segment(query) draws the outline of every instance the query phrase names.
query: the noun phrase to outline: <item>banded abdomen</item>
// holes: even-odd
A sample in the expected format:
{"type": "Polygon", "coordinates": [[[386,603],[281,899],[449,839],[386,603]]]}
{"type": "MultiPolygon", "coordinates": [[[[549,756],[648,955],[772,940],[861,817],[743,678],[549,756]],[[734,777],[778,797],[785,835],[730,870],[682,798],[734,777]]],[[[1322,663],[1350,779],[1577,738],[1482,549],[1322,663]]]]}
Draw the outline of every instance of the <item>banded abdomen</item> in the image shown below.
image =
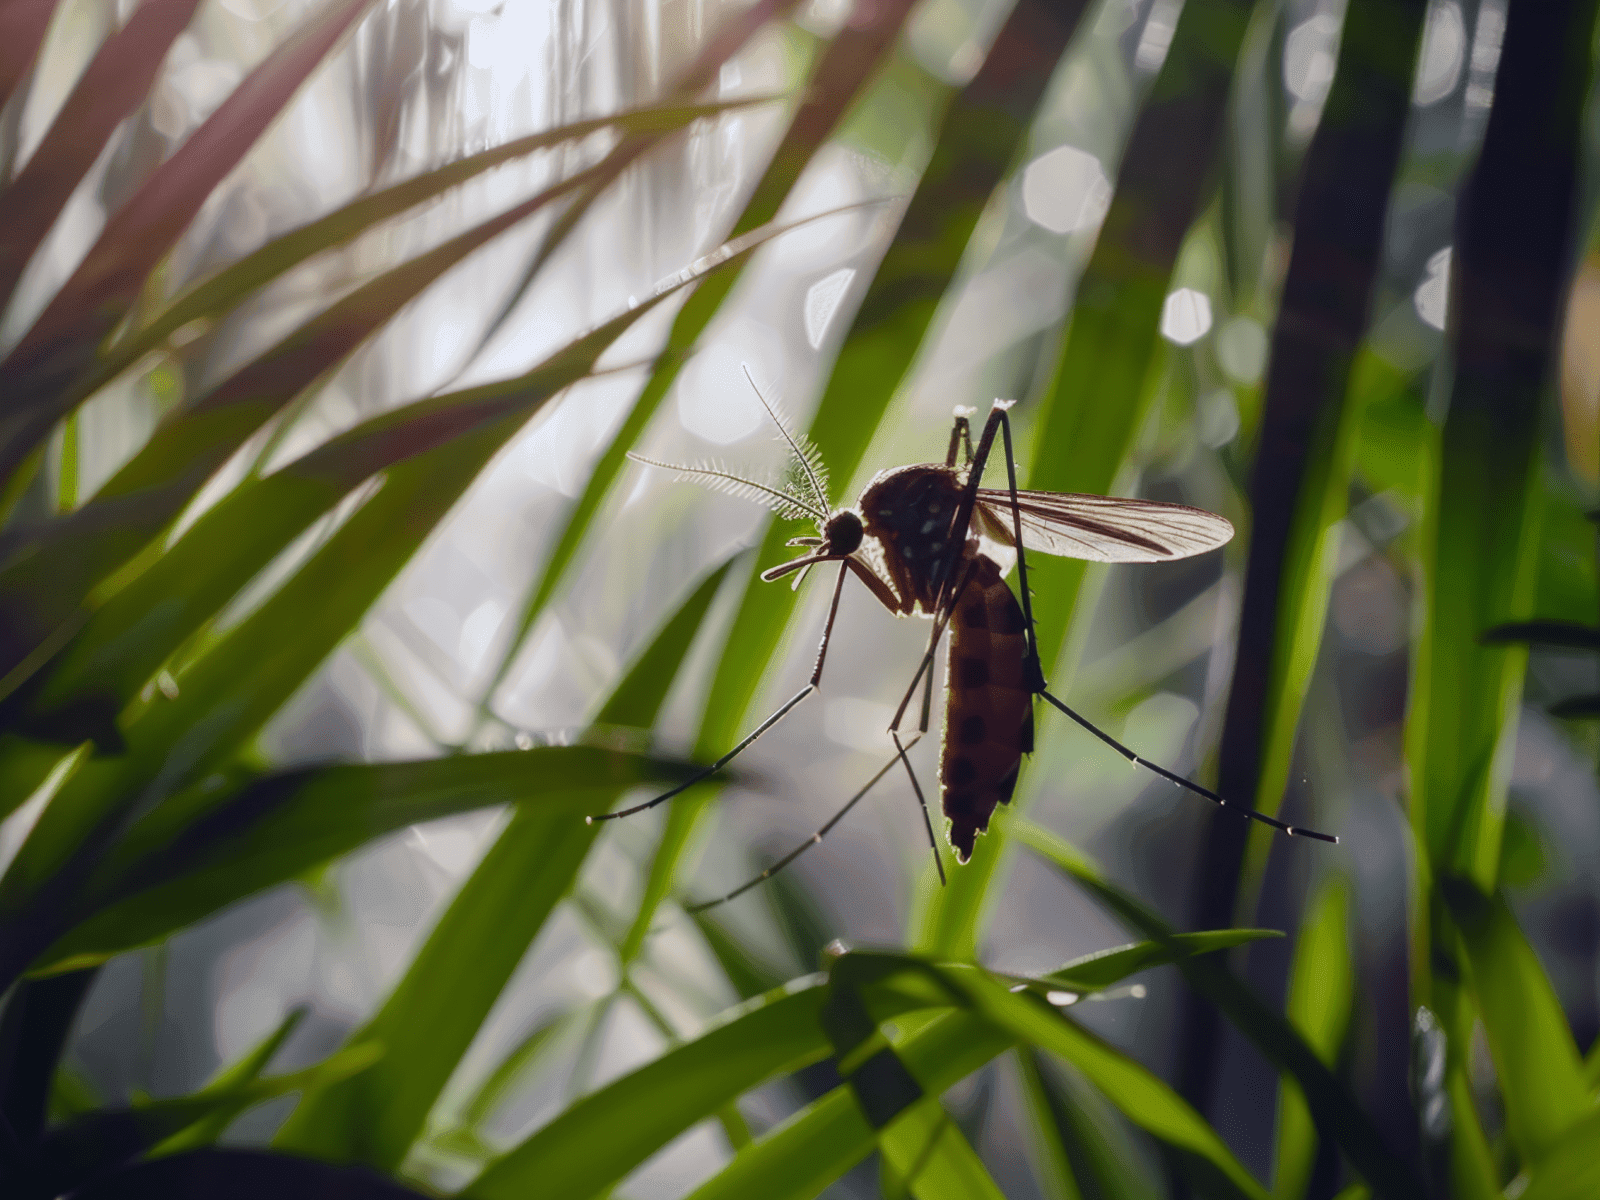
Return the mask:
{"type": "Polygon", "coordinates": [[[1032,695],[1024,682],[1025,624],[1021,608],[994,561],[979,556],[971,579],[960,596],[951,620],[947,686],[947,706],[941,754],[940,777],[943,811],[950,822],[949,839],[961,863],[969,860],[977,833],[985,831],[996,804],[1009,802],[1015,787],[1023,754],[1033,750],[1032,695]]]}

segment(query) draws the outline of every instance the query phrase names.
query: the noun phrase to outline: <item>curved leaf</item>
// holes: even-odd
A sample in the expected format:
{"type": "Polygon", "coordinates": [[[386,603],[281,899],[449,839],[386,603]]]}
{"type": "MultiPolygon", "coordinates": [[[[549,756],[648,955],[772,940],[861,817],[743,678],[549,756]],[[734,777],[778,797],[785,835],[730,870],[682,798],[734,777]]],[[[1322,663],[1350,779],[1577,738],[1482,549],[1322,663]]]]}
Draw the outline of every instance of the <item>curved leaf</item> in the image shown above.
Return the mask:
{"type": "Polygon", "coordinates": [[[200,0],[148,0],[130,15],[127,24],[104,42],[75,85],[40,144],[14,178],[0,192],[0,227],[6,231],[0,242],[0,310],[10,301],[23,269],[120,122],[141,103],[162,68],[168,49],[187,25],[200,0]]]}
{"type": "Polygon", "coordinates": [[[81,921],[48,951],[35,966],[35,974],[81,966],[162,938],[256,892],[296,878],[383,835],[441,817],[503,804],[521,805],[573,821],[610,803],[619,791],[635,784],[674,782],[692,772],[692,767],[610,749],[579,745],[385,764],[329,766],[246,777],[222,790],[203,787],[190,796],[178,796],[133,825],[86,889],[81,921]]]}

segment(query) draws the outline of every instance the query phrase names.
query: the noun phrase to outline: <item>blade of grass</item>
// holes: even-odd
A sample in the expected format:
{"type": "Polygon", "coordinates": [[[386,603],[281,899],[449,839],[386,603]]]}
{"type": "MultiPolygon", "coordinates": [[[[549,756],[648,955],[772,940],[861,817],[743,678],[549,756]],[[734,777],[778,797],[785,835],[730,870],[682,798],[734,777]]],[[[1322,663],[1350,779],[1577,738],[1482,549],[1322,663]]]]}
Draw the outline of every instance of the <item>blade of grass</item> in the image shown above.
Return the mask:
{"type": "Polygon", "coordinates": [[[97,345],[114,328],[134,302],[150,271],[178,239],[204,202],[315,69],[364,12],[371,0],[335,0],[309,17],[245,79],[110,219],[82,262],[0,366],[0,389],[8,398],[8,410],[0,419],[0,477],[10,476],[65,412],[66,383],[89,363],[97,345]]]}
{"type": "Polygon", "coordinates": [[[1071,1066],[1058,1062],[1048,1063],[1040,1051],[1018,1050],[1017,1060],[1026,1059],[1044,1091],[1041,1100],[1048,1105],[1048,1111],[1040,1115],[1048,1120],[1085,1194],[1103,1200],[1152,1200],[1158,1193],[1153,1178],[1140,1168],[1138,1152],[1126,1119],[1071,1066]]]}
{"type": "Polygon", "coordinates": [[[1062,1116],[1044,1082],[1036,1052],[1020,1049],[1013,1057],[1027,1121],[1025,1128],[1034,1176],[1047,1200],[1081,1200],[1083,1194],[1078,1185],[1062,1131],[1062,1116]]]}
{"type": "MultiPolygon", "coordinates": [[[[391,1057],[371,1072],[308,1095],[277,1134],[275,1146],[394,1170],[400,1165],[441,1092],[516,966],[572,883],[601,827],[570,816],[520,808],[465,884],[387,1000],[352,1040],[376,1039],[388,1047],[391,1057]]],[[[691,643],[716,588],[702,584],[682,607],[694,617],[669,621],[640,659],[649,673],[628,672],[603,711],[650,724],[691,643]]]]}
{"type": "MultiPolygon", "coordinates": [[[[877,1135],[848,1086],[841,1084],[736,1155],[729,1164],[693,1192],[688,1200],[745,1200],[753,1195],[771,1200],[808,1200],[868,1155],[876,1147],[877,1135]]],[[[941,1015],[896,1046],[896,1053],[926,1092],[935,1096],[1010,1047],[1008,1037],[973,1013],[960,1011],[941,1015]]]]}
{"type": "MultiPolygon", "coordinates": [[[[1309,901],[1291,967],[1286,1017],[1324,1064],[1333,1065],[1349,1019],[1355,987],[1347,930],[1348,889],[1342,880],[1334,876],[1309,901]]],[[[1298,1200],[1306,1194],[1316,1157],[1317,1137],[1303,1093],[1290,1078],[1280,1081],[1273,1193],[1276,1200],[1298,1200]]]]}
{"type": "MultiPolygon", "coordinates": [[[[1399,1198],[1425,1194],[1411,1167],[1394,1153],[1342,1082],[1328,1068],[1289,1022],[1267,1007],[1222,964],[1204,957],[1191,957],[1177,961],[1189,985],[1216,1005],[1275,1067],[1292,1075],[1303,1091],[1319,1128],[1334,1138],[1356,1168],[1381,1196],[1399,1198]]],[[[1158,942],[1173,935],[1170,926],[1136,900],[1108,882],[1082,854],[1054,834],[1027,821],[1017,821],[1017,836],[1031,849],[1083,887],[1133,929],[1158,942]]]]}
{"type": "Polygon", "coordinates": [[[1444,880],[1441,887],[1461,937],[1470,966],[1470,985],[1487,1037],[1504,1106],[1507,1132],[1523,1163],[1536,1167],[1591,1107],[1582,1062],[1561,1004],[1534,950],[1525,939],[1503,895],[1488,899],[1467,881],[1444,880]]]}
{"type": "Polygon", "coordinates": [[[878,1137],[885,1174],[891,1176],[917,1200],[1004,1200],[1004,1196],[973,1148],[935,1096],[916,1105],[878,1137]]]}
{"type": "Polygon", "coordinates": [[[1600,1141],[1600,1111],[1592,1112],[1568,1130],[1556,1144],[1550,1147],[1532,1173],[1527,1186],[1518,1193],[1519,1200],[1580,1200],[1600,1192],[1600,1156],[1594,1152],[1600,1141]]]}
{"type": "Polygon", "coordinates": [[[824,989],[818,977],[803,978],[731,1011],[699,1037],[578,1101],[518,1146],[493,1161],[463,1192],[471,1200],[521,1200],[532,1188],[549,1195],[591,1196],[605,1191],[675,1137],[758,1084],[825,1058],[830,1048],[816,1020],[824,989]]]}
{"type": "Polygon", "coordinates": [[[1436,530],[1426,566],[1429,621],[1406,755],[1413,780],[1412,821],[1438,875],[1465,874],[1485,893],[1493,890],[1526,650],[1480,644],[1486,629],[1529,616],[1537,557],[1540,404],[1567,271],[1580,114],[1589,72],[1587,52],[1597,5],[1576,0],[1508,13],[1505,41],[1483,148],[1461,207],[1452,266],[1451,342],[1456,359],[1436,497],[1436,530]]]}
{"type": "Polygon", "coordinates": [[[26,78],[44,38],[52,14],[56,7],[56,0],[12,0],[0,8],[0,105],[10,100],[14,89],[26,78]]]}
{"type": "Polygon", "coordinates": [[[1004,982],[975,967],[934,963],[901,954],[850,952],[836,960],[830,973],[830,993],[821,1018],[841,1058],[841,1070],[859,1091],[865,1070],[852,1076],[848,1065],[874,1045],[875,1025],[860,1018],[867,1010],[859,997],[870,986],[916,993],[930,983],[948,994],[950,1002],[972,1010],[1016,1042],[1046,1050],[1076,1066],[1131,1121],[1175,1147],[1204,1159],[1244,1195],[1266,1200],[1266,1194],[1202,1117],[1156,1075],[1111,1047],[1038,996],[1009,990],[1004,982]]]}
{"type": "MultiPolygon", "coordinates": [[[[1117,176],[1114,194],[1093,253],[1081,277],[1051,383],[1040,398],[1027,487],[1108,493],[1144,419],[1147,377],[1154,354],[1159,319],[1178,252],[1201,207],[1224,125],[1232,74],[1253,5],[1247,0],[1201,0],[1183,5],[1166,57],[1130,136],[1117,176]]],[[[1053,619],[1039,630],[1044,663],[1055,662],[1083,585],[1084,563],[1042,558],[1030,567],[1038,593],[1049,596],[1053,619]]]]}
{"type": "MultiPolygon", "coordinates": [[[[1351,0],[1345,12],[1335,74],[1323,113],[1305,157],[1294,218],[1296,235],[1271,343],[1261,427],[1250,480],[1251,529],[1238,643],[1218,759],[1218,790],[1231,800],[1276,816],[1289,780],[1298,726],[1318,655],[1338,557],[1338,524],[1346,511],[1364,407],[1374,390],[1397,388],[1399,373],[1369,353],[1356,374],[1358,345],[1368,321],[1383,251],[1386,213],[1411,105],[1412,84],[1427,0],[1351,0]]],[[[1274,838],[1257,836],[1230,813],[1210,813],[1191,903],[1192,919],[1206,928],[1226,925],[1253,910],[1274,838]]],[[[1191,995],[1183,1009],[1179,1077],[1185,1094],[1200,1103],[1211,1096],[1220,1055],[1216,1010],[1191,995]]]]}
{"type": "MultiPolygon", "coordinates": [[[[204,1090],[218,1094],[235,1092],[255,1082],[284,1044],[309,1014],[309,1007],[302,1005],[289,1010],[277,1027],[237,1062],[220,1070],[204,1090]]],[[[236,1115],[225,1108],[213,1112],[151,1147],[148,1153],[153,1157],[165,1156],[210,1145],[221,1136],[236,1115]]]]}
{"type": "Polygon", "coordinates": [[[0,245],[0,311],[9,303],[23,269],[120,122],[142,103],[163,65],[168,49],[188,24],[199,0],[154,0],[136,8],[123,27],[104,42],[78,80],[33,154],[0,194],[0,225],[7,233],[0,245]]]}
{"type": "MultiPolygon", "coordinates": [[[[218,317],[260,287],[322,251],[347,243],[358,235],[497,166],[540,150],[556,148],[608,128],[643,138],[651,144],[702,119],[773,102],[781,97],[753,96],[713,102],[657,105],[575,122],[510,141],[359,198],[321,218],[286,233],[185,291],[113,346],[96,369],[95,381],[113,379],[188,323],[218,317]]],[[[78,388],[85,395],[92,384],[78,388]]]]}
{"type": "Polygon", "coordinates": [[[596,746],[547,747],[411,762],[333,766],[247,776],[241,781],[179,795],[133,825],[86,887],[73,927],[38,960],[36,974],[89,964],[165,937],[249,895],[299,877],[386,834],[441,817],[511,803],[574,822],[632,785],[671,782],[693,772],[688,766],[596,746]]]}

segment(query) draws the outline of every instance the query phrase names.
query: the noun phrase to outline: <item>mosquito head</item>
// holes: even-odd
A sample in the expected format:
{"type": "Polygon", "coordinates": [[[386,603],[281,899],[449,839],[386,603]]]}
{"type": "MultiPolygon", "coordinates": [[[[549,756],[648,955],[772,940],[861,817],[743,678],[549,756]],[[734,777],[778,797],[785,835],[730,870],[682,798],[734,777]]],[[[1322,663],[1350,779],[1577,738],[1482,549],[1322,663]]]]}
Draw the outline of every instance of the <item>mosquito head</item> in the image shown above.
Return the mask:
{"type": "Polygon", "coordinates": [[[829,556],[844,556],[853,553],[861,544],[864,534],[864,528],[860,517],[853,510],[841,509],[830,516],[824,530],[824,538],[829,556]]]}

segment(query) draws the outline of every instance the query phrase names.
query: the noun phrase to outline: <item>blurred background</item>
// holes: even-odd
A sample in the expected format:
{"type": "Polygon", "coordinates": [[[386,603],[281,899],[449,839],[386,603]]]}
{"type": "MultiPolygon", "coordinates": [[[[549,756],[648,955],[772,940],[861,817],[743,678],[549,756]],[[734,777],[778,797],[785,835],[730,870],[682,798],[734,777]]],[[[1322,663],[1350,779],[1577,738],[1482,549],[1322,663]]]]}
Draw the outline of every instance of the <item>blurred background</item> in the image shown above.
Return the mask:
{"type": "MultiPolygon", "coordinates": [[[[345,530],[385,484],[375,472],[268,554],[148,672],[122,715],[189,693],[186,672],[262,612],[329,545],[374,594],[196,780],[593,744],[709,761],[801,687],[810,672],[832,585],[752,582],[805,527],[621,458],[623,450],[778,481],[787,457],[750,381],[817,440],[842,507],[885,467],[943,459],[953,407],[1014,397],[1020,475],[1035,486],[1188,502],[1227,515],[1241,532],[1225,550],[1173,564],[1103,568],[1038,563],[1033,601],[1055,693],[1146,757],[1341,839],[1339,845],[1253,837],[1044,708],[1013,809],[1070,842],[1177,928],[1261,927],[1291,935],[1232,952],[1228,963],[1276,1010],[1296,985],[1322,1002],[1322,1055],[1407,1162],[1430,1153],[1411,1065],[1429,882],[1412,794],[1422,746],[1470,741],[1418,715],[1414,679],[1445,660],[1449,590],[1504,573],[1522,581],[1460,644],[1509,619],[1594,623],[1600,297],[1584,248],[1595,204],[1591,5],[1559,6],[1578,65],[1567,71],[1566,186],[1526,177],[1528,222],[1555,229],[1546,324],[1524,311],[1521,424],[1488,442],[1522,464],[1518,536],[1468,538],[1483,561],[1453,577],[1439,480],[1456,478],[1445,421],[1461,393],[1459,231],[1497,99],[1503,41],[1531,0],[1258,0],[928,0],[779,3],[705,70],[715,40],[748,10],[734,0],[389,0],[366,8],[197,206],[101,345],[114,347],[173,297],[351,202],[538,132],[671,100],[728,106],[658,130],[596,128],[458,183],[432,200],[278,262],[228,309],[168,330],[51,423],[30,474],[7,493],[12,532],[86,513],[164,422],[201,410],[264,356],[315,343],[318,315],[381,306],[373,325],[283,393],[159,531],[157,555],[229,499],[410,403],[525,375],[619,313],[647,310],[454,483],[384,577],[345,530]],[[676,612],[692,616],[678,655],[654,669],[660,717],[619,720],[607,700],[676,612]],[[655,299],[680,271],[769,220],[798,225],[706,284],[655,299]],[[589,180],[477,244],[457,242],[512,206],[577,176],[589,180]],[[391,272],[443,249],[439,271],[407,293],[391,272]],[[1295,966],[1314,918],[1334,965],[1295,966]],[[1280,393],[1308,414],[1274,427],[1280,393]]],[[[1031,975],[1129,939],[1118,920],[1010,834],[1008,813],[941,894],[911,790],[897,771],[781,876],[704,915],[684,906],[723,894],[807,839],[891,757],[886,728],[927,636],[847,582],[821,689],[750,748],[724,782],[595,831],[539,835],[564,880],[497,976],[397,1170],[416,1185],[454,1191],[573,1102],[693,1037],[737,1001],[820,968],[825,945],[901,947],[1031,975]]],[[[492,797],[391,829],[170,929],[55,963],[87,976],[53,1085],[56,1115],[193,1092],[304,1008],[272,1062],[276,1074],[319,1063],[379,1013],[513,815],[492,797]]],[[[1593,650],[1569,635],[1495,670],[1488,810],[1504,817],[1488,866],[1544,970],[1581,1056],[1600,1033],[1600,743],[1577,698],[1600,690],[1593,650]]],[[[16,271],[0,339],[15,361],[122,211],[268,57],[339,6],[288,0],[201,0],[16,271]]],[[[965,1077],[944,1101],[1005,1196],[1186,1195],[1194,1181],[1071,1066],[1018,1050],[965,1077]]],[[[1170,965],[1074,1004],[1071,1016],[1184,1092],[1251,1173],[1283,1195],[1332,1196],[1356,1175],[1314,1135],[1287,1178],[1278,1072],[1241,1032],[1207,1017],[1170,965]]],[[[102,49],[156,0],[61,0],[0,120],[13,190],[102,49]]],[[[618,1196],[679,1197],[840,1080],[821,1063],[759,1087],[632,1169],[618,1196]]],[[[1529,1160],[1507,1147],[1495,1055],[1469,1011],[1451,1053],[1508,1182],[1529,1160]]],[[[264,1146],[290,1121],[298,1093],[249,1107],[221,1142],[264,1146]]],[[[0,825],[0,851],[15,858],[66,775],[0,825]]],[[[828,1196],[880,1194],[872,1157],[828,1185],[828,1196]]],[[[299,594],[279,633],[319,620],[316,589],[299,594]]],[[[937,737],[911,754],[925,788],[936,789],[937,737]]],[[[255,635],[239,663],[271,663],[283,642],[255,635]]],[[[127,818],[154,810],[150,783],[127,818]]]]}

